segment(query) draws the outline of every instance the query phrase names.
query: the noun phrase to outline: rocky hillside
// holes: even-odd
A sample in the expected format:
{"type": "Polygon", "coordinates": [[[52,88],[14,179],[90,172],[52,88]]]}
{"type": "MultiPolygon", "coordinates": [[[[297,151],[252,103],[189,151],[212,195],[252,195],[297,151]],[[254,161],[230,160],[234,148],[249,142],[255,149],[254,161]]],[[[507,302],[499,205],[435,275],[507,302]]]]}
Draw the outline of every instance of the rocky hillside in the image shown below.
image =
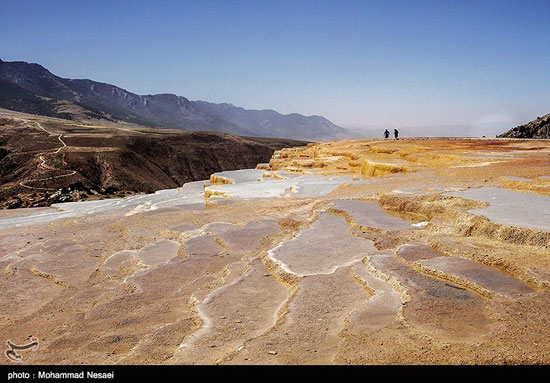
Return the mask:
{"type": "Polygon", "coordinates": [[[512,129],[505,133],[497,136],[503,138],[527,138],[546,139],[550,139],[550,113],[542,117],[538,117],[534,120],[526,124],[518,126],[512,129]]]}
{"type": "Polygon", "coordinates": [[[283,115],[271,110],[254,111],[231,106],[192,101],[184,97],[171,94],[138,95],[116,86],[85,79],[65,79],[53,74],[39,64],[31,64],[24,62],[7,62],[0,60],[0,107],[23,112],[71,119],[90,118],[123,121],[153,127],[200,131],[215,131],[244,136],[318,140],[326,140],[344,138],[348,132],[320,116],[305,116],[297,114],[283,115]],[[74,108],[61,108],[69,103],[80,111],[76,115],[70,112],[74,108]]]}

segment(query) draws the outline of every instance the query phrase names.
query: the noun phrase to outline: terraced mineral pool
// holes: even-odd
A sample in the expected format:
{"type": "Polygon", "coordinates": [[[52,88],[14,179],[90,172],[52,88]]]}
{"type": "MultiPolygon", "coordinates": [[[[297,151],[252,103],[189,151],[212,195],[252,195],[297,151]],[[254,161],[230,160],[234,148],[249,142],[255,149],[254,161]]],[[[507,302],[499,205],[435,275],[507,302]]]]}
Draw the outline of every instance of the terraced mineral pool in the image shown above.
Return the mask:
{"type": "Polygon", "coordinates": [[[268,177],[262,177],[264,171],[255,169],[246,169],[235,172],[222,172],[217,174],[233,180],[234,184],[217,184],[206,187],[205,191],[220,193],[226,198],[237,200],[264,198],[276,198],[285,196],[299,198],[310,198],[322,196],[331,192],[343,183],[356,184],[363,184],[370,181],[364,180],[355,180],[350,176],[328,177],[310,174],[302,175],[294,175],[291,173],[280,171],[276,173],[286,178],[268,177]]]}
{"type": "Polygon", "coordinates": [[[244,256],[258,248],[259,242],[261,239],[269,235],[280,231],[280,228],[276,220],[264,220],[260,222],[250,222],[245,225],[228,225],[224,228],[219,229],[215,234],[223,246],[225,251],[237,256],[244,256]]]}
{"type": "Polygon", "coordinates": [[[177,256],[180,245],[179,243],[174,241],[165,239],[151,243],[139,250],[136,256],[144,265],[152,267],[156,267],[163,264],[168,262],[173,258],[177,256]]]}
{"type": "Polygon", "coordinates": [[[289,296],[288,290],[267,273],[261,262],[258,258],[249,267],[248,272],[234,281],[219,288],[210,294],[197,308],[203,320],[203,328],[185,339],[180,353],[174,358],[177,363],[214,363],[225,356],[242,348],[245,339],[261,335],[276,323],[278,311],[289,296]]]}
{"type": "Polygon", "coordinates": [[[184,233],[190,231],[195,230],[199,228],[198,226],[190,223],[184,223],[180,224],[171,228],[170,229],[170,230],[177,231],[184,233]]]}
{"type": "Polygon", "coordinates": [[[532,182],[532,179],[522,177],[514,176],[505,176],[501,178],[503,178],[509,180],[515,181],[528,182],[532,182]]]}
{"type": "Polygon", "coordinates": [[[333,204],[333,209],[344,211],[352,217],[357,224],[361,226],[390,231],[407,230],[417,229],[413,225],[399,218],[390,215],[380,208],[378,204],[374,202],[361,201],[355,200],[332,200],[333,204]]]}
{"type": "Polygon", "coordinates": [[[368,274],[363,263],[359,263],[353,266],[353,272],[360,281],[365,284],[374,291],[374,295],[367,300],[364,304],[352,312],[349,317],[350,322],[356,326],[363,328],[374,329],[378,329],[391,324],[395,321],[399,310],[402,306],[402,302],[399,296],[388,282],[368,274]]]}
{"type": "Polygon", "coordinates": [[[238,225],[222,222],[215,222],[205,225],[202,229],[203,235],[188,239],[184,242],[185,255],[195,258],[205,258],[217,256],[222,252],[229,253],[233,256],[239,258],[258,248],[261,239],[280,230],[276,220],[264,220],[260,222],[250,222],[245,225],[238,225]]]}
{"type": "MultiPolygon", "coordinates": [[[[484,161],[486,162],[482,162],[470,164],[466,164],[450,166],[450,168],[459,168],[482,167],[491,165],[497,163],[504,162],[502,161],[484,161]]],[[[505,157],[499,157],[502,158],[507,158],[505,157]]]]}
{"type": "Polygon", "coordinates": [[[223,222],[212,222],[207,224],[203,227],[203,231],[206,233],[210,233],[215,234],[229,230],[234,229],[237,225],[231,223],[223,222]]]}
{"type": "Polygon", "coordinates": [[[476,340],[480,336],[489,332],[492,327],[492,322],[484,313],[483,306],[484,302],[482,298],[467,290],[433,277],[427,276],[415,271],[412,267],[393,255],[379,255],[370,257],[370,263],[384,274],[395,278],[406,290],[411,299],[405,306],[403,313],[405,320],[419,329],[429,332],[433,336],[440,336],[448,339],[467,340],[476,340]]]}
{"type": "Polygon", "coordinates": [[[211,177],[222,177],[231,180],[235,184],[250,182],[256,182],[260,177],[261,179],[265,170],[257,169],[240,169],[242,170],[226,171],[213,173],[211,177]]]}
{"type": "Polygon", "coordinates": [[[330,274],[340,267],[349,265],[377,251],[371,241],[359,239],[349,233],[349,227],[343,218],[326,213],[321,216],[318,220],[291,240],[283,242],[277,247],[269,251],[270,256],[286,270],[300,276],[320,274],[330,274]]]}
{"type": "MultiPolygon", "coordinates": [[[[180,188],[161,190],[151,194],[140,194],[127,197],[102,200],[73,202],[54,204],[50,208],[26,210],[22,209],[9,214],[3,214],[0,218],[0,229],[23,226],[40,223],[50,222],[54,220],[101,213],[107,213],[120,210],[127,216],[138,214],[151,215],[178,209],[204,209],[204,181],[188,182],[180,188]]],[[[214,173],[233,180],[234,184],[211,185],[205,189],[221,192],[234,199],[273,198],[285,196],[301,198],[321,196],[331,192],[342,183],[361,184],[369,181],[361,180],[353,180],[351,176],[341,177],[328,177],[313,175],[297,175],[282,171],[277,173],[286,178],[282,179],[271,177],[262,177],[264,170],[252,169],[214,173]]]]}
{"type": "Polygon", "coordinates": [[[197,257],[201,258],[208,257],[217,256],[221,250],[221,249],[216,242],[215,237],[211,235],[206,235],[192,238],[184,242],[185,255],[192,257],[197,257]]]}
{"type": "Polygon", "coordinates": [[[355,180],[351,177],[344,176],[338,177],[323,177],[319,178],[318,176],[307,175],[296,179],[298,181],[293,192],[292,197],[299,198],[312,198],[321,196],[330,193],[340,185],[346,183],[353,184],[355,185],[368,183],[368,180],[355,180]]]}
{"type": "Polygon", "coordinates": [[[421,188],[401,189],[396,189],[392,191],[392,193],[399,194],[419,194],[434,193],[447,191],[448,189],[447,190],[443,188],[436,188],[430,187],[432,188],[421,188]]]}
{"type": "Polygon", "coordinates": [[[113,254],[106,259],[102,267],[102,272],[108,276],[113,277],[117,277],[120,273],[120,266],[124,263],[137,255],[137,251],[129,250],[123,250],[113,254]]]}
{"type": "Polygon", "coordinates": [[[129,215],[154,211],[163,208],[189,206],[193,208],[199,204],[204,205],[203,181],[186,183],[180,188],[174,189],[160,190],[151,194],[142,194],[121,198],[90,201],[71,202],[56,204],[47,209],[30,209],[34,211],[29,214],[26,209],[21,209],[22,215],[15,216],[15,214],[0,219],[0,229],[23,226],[32,224],[49,222],[54,220],[94,214],[97,213],[106,213],[120,210],[129,215]]]}
{"type": "Polygon", "coordinates": [[[550,232],[550,196],[546,196],[533,193],[526,193],[511,191],[506,189],[491,187],[484,187],[476,189],[470,189],[463,191],[444,193],[446,195],[490,203],[489,207],[468,210],[470,213],[483,216],[496,223],[510,226],[527,228],[529,229],[550,232]]]}
{"type": "Polygon", "coordinates": [[[409,262],[417,262],[425,267],[468,280],[473,282],[488,290],[507,295],[532,292],[532,290],[522,282],[510,275],[499,270],[479,263],[474,261],[454,256],[448,256],[434,251],[431,247],[419,244],[405,244],[400,247],[397,252],[398,256],[409,262]]]}
{"type": "Polygon", "coordinates": [[[350,266],[338,268],[333,274],[322,274],[308,276],[300,280],[295,296],[290,301],[286,318],[282,323],[260,337],[251,338],[236,356],[232,362],[238,364],[248,363],[277,364],[326,364],[331,362],[338,351],[338,346],[342,340],[339,335],[346,325],[346,319],[353,310],[369,299],[369,295],[361,285],[351,275],[350,266]]]}
{"type": "Polygon", "coordinates": [[[425,245],[413,244],[405,244],[400,247],[397,252],[398,256],[410,262],[415,262],[421,260],[425,260],[440,257],[444,255],[435,251],[430,247],[425,245]]]}
{"type": "MultiPolygon", "coordinates": [[[[268,178],[268,181],[243,183],[239,184],[228,184],[212,185],[205,188],[205,191],[212,192],[221,193],[224,198],[230,198],[234,200],[240,200],[260,198],[278,198],[291,193],[291,187],[293,184],[288,180],[278,180],[278,183],[268,178]]],[[[210,198],[217,198],[214,196],[210,198]]]]}
{"type": "Polygon", "coordinates": [[[301,176],[301,174],[299,173],[295,173],[284,170],[278,170],[276,171],[271,171],[272,174],[279,176],[283,178],[297,178],[301,176]]]}
{"type": "Polygon", "coordinates": [[[514,277],[499,270],[483,265],[471,260],[464,259],[454,256],[443,256],[434,258],[421,260],[420,263],[424,266],[461,277],[476,283],[489,290],[506,295],[529,293],[533,291],[522,282],[514,277]]]}

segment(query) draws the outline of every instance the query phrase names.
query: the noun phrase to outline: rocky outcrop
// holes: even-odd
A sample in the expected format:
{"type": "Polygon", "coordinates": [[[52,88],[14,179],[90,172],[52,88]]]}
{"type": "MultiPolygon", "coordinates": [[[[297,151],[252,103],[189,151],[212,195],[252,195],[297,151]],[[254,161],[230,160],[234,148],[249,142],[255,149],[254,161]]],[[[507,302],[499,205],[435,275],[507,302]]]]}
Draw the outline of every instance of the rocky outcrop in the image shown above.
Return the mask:
{"type": "Polygon", "coordinates": [[[538,117],[534,120],[526,124],[518,126],[498,136],[500,138],[527,138],[546,139],[550,139],[550,113],[542,117],[538,117]]]}

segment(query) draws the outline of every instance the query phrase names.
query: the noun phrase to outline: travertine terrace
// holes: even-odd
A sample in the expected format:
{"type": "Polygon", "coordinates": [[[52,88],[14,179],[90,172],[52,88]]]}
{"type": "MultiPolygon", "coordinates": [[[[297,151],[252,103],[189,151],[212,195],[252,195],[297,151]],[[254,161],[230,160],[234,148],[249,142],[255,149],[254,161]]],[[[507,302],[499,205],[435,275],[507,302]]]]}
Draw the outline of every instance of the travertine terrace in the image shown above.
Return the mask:
{"type": "Polygon", "coordinates": [[[277,151],[269,162],[254,169],[213,174],[209,181],[189,183],[178,189],[112,200],[59,204],[47,208],[0,211],[0,249],[1,277],[0,340],[23,341],[30,333],[40,338],[39,350],[22,353],[24,363],[115,364],[514,364],[550,363],[550,140],[471,139],[345,140],[277,151]]]}

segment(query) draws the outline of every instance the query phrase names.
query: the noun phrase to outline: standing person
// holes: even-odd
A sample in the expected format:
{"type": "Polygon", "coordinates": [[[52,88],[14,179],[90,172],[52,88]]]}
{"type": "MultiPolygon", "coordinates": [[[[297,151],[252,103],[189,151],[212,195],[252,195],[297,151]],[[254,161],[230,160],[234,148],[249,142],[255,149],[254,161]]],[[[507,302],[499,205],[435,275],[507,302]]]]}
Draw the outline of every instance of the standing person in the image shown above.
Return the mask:
{"type": "Polygon", "coordinates": [[[384,133],[384,135],[385,139],[389,138],[390,132],[386,129],[384,133]]]}
{"type": "Polygon", "coordinates": [[[394,135],[395,139],[399,139],[398,138],[399,133],[397,129],[394,129],[394,135]]]}

